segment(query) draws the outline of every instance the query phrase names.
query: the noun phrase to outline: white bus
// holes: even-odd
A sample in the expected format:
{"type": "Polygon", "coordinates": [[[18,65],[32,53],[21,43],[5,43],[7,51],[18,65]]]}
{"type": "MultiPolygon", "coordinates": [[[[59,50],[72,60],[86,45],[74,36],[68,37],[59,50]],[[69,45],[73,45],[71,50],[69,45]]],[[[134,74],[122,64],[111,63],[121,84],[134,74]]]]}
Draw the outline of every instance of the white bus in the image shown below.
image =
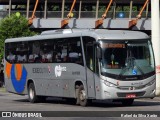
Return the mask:
{"type": "Polygon", "coordinates": [[[62,30],[47,31],[43,32],[39,35],[31,37],[14,38],[5,40],[5,59],[4,63],[5,67],[5,83],[6,89],[10,92],[22,95],[28,94],[29,98],[29,101],[33,103],[38,101],[45,100],[47,96],[52,96],[64,98],[71,100],[75,100],[75,104],[79,104],[82,106],[86,106],[92,100],[110,100],[122,102],[123,105],[132,105],[134,99],[141,98],[154,98],[155,94],[156,81],[155,72],[155,65],[151,39],[149,36],[144,33],[135,31],[115,30],[107,30],[99,29],[95,30],[83,29],[60,29],[62,30]]]}

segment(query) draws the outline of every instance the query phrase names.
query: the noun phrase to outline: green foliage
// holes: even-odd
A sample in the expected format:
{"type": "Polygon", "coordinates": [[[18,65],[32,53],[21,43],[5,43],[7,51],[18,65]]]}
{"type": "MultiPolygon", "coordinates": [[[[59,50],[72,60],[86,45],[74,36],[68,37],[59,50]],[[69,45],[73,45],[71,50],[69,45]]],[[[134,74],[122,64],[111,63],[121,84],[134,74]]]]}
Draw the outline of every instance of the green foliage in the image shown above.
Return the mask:
{"type": "Polygon", "coordinates": [[[128,12],[130,11],[130,7],[128,6],[123,6],[123,11],[128,12]]]}
{"type": "Polygon", "coordinates": [[[133,6],[132,9],[132,11],[137,12],[138,10],[137,6],[133,6]]]}
{"type": "Polygon", "coordinates": [[[36,34],[35,32],[30,31],[29,27],[28,26],[28,21],[25,17],[20,15],[20,16],[15,15],[17,14],[12,14],[10,17],[8,16],[1,20],[0,23],[0,61],[3,57],[4,47],[4,43],[5,39],[10,38],[23,37],[28,36],[32,36],[36,34]]]}
{"type": "Polygon", "coordinates": [[[99,12],[105,12],[106,8],[106,6],[100,6],[99,8],[99,12]]]}

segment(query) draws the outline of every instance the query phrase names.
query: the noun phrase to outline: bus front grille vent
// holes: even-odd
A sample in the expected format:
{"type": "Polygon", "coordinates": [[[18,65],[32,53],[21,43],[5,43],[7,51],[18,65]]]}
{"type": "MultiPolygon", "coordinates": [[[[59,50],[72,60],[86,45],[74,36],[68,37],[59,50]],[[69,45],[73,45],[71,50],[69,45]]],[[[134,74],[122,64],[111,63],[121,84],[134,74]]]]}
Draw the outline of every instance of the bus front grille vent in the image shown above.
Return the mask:
{"type": "Polygon", "coordinates": [[[141,85],[143,86],[134,87],[134,86],[129,87],[131,86],[121,87],[117,87],[118,89],[123,90],[132,90],[129,88],[133,87],[133,90],[137,90],[145,88],[145,85],[141,85]]]}

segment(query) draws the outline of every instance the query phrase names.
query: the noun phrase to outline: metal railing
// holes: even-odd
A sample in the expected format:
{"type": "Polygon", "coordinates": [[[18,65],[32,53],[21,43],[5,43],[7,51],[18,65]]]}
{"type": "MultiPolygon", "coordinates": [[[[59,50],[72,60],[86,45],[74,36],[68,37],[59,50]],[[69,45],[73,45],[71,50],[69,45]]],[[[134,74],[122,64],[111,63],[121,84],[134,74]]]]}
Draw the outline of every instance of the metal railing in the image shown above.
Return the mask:
{"type": "MultiPolygon", "coordinates": [[[[73,18],[96,18],[96,11],[80,11],[82,12],[77,11],[73,11],[73,18]]],[[[114,14],[113,11],[109,11],[107,15],[107,18],[119,18],[119,14],[123,14],[123,17],[121,18],[129,18],[130,14],[130,12],[129,11],[125,12],[121,11],[116,11],[114,14]]],[[[46,18],[62,18],[62,11],[47,11],[46,14],[46,18]]],[[[45,18],[45,12],[43,11],[36,11],[35,15],[37,19],[38,18],[45,18]]],[[[9,12],[7,11],[0,11],[0,19],[1,19],[7,16],[8,14],[9,16],[9,12]]],[[[142,14],[142,18],[151,18],[151,14],[150,10],[147,14],[145,10],[142,14]]],[[[14,13],[19,12],[26,17],[27,16],[27,12],[25,11],[13,10],[12,9],[11,14],[14,13]]],[[[139,11],[135,12],[132,12],[131,14],[131,18],[136,18],[137,14],[138,16],[139,11]]],[[[101,18],[103,13],[105,12],[98,12],[98,18],[101,18]]],[[[64,14],[63,18],[66,18],[68,13],[69,13],[69,11],[65,11],[64,14]]],[[[29,11],[29,16],[33,15],[32,14],[32,11],[29,11]]]]}

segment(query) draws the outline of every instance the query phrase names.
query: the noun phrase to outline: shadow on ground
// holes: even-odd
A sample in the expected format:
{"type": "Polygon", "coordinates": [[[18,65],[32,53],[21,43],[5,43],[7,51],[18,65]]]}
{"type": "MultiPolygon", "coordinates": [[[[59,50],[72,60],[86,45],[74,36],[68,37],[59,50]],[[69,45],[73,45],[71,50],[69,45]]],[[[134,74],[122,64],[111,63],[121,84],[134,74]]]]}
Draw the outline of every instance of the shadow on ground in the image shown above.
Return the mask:
{"type": "MultiPolygon", "coordinates": [[[[103,101],[93,100],[92,101],[91,105],[90,103],[88,107],[122,107],[124,106],[120,103],[122,102],[103,101]]],[[[43,103],[48,104],[60,104],[67,105],[71,105],[75,106],[75,103],[72,101],[68,101],[70,100],[59,98],[49,97],[45,100],[47,101],[39,102],[37,104],[43,103]]],[[[132,106],[133,107],[148,106],[155,106],[160,105],[160,101],[152,101],[152,99],[146,101],[145,100],[139,101],[141,100],[135,100],[132,106]]],[[[28,99],[20,99],[16,100],[13,101],[17,102],[25,102],[29,103],[28,99]]]]}

